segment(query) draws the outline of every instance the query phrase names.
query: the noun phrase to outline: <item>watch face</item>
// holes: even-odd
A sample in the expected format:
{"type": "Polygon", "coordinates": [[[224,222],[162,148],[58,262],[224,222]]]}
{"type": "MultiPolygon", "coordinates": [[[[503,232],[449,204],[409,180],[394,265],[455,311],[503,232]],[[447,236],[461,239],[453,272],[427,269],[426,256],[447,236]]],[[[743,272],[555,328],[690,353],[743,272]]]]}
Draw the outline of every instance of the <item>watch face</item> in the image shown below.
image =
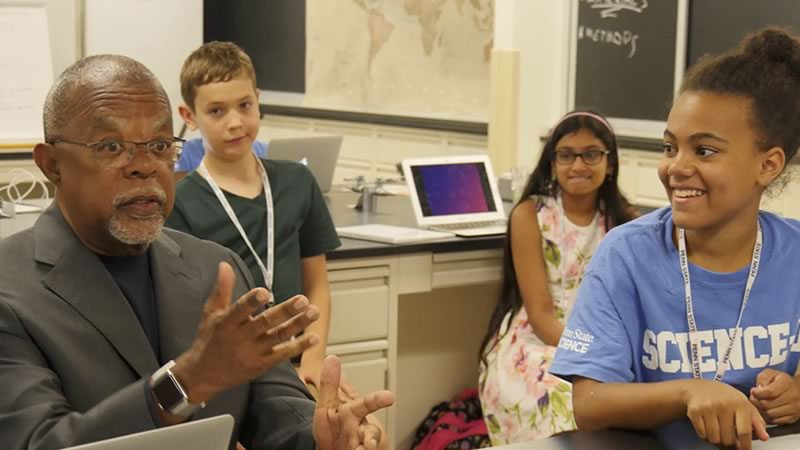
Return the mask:
{"type": "Polygon", "coordinates": [[[162,409],[169,411],[180,403],[184,398],[173,378],[169,375],[165,376],[158,382],[152,388],[155,396],[162,409]]]}

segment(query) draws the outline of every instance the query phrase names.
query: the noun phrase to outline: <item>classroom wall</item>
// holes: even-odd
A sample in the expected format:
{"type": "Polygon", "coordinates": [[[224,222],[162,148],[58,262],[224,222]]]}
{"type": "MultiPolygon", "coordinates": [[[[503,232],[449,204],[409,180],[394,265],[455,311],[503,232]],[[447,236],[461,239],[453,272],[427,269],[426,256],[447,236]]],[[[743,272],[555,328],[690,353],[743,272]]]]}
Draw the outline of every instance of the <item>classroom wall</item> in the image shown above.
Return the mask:
{"type": "MultiPolygon", "coordinates": [[[[167,2],[160,0],[0,0],[0,4],[23,4],[46,5],[49,24],[48,31],[51,44],[54,78],[82,55],[101,53],[122,53],[138,59],[151,69],[163,83],[174,106],[176,131],[183,125],[175,110],[180,101],[178,76],[182,62],[188,53],[202,43],[202,26],[203,0],[171,0],[167,2]]],[[[40,172],[28,155],[32,149],[30,142],[23,145],[0,147],[0,185],[9,182],[15,175],[10,172],[14,169],[22,169],[39,176],[40,172]],[[20,157],[7,157],[10,153],[20,157]]]]}
{"type": "MultiPolygon", "coordinates": [[[[336,182],[358,175],[389,178],[397,176],[394,165],[404,157],[467,153],[501,153],[510,161],[509,166],[532,167],[538,158],[542,145],[540,139],[554,122],[568,110],[570,30],[573,1],[531,0],[496,0],[494,52],[516,53],[516,74],[500,73],[503,79],[516,79],[513,101],[508,101],[509,92],[492,90],[493,108],[502,112],[491,116],[497,120],[515,120],[516,126],[504,127],[490,119],[490,133],[514,133],[499,140],[505,144],[491,150],[488,136],[311,119],[269,116],[263,122],[261,139],[322,134],[340,134],[345,136],[336,182]]],[[[122,52],[136,57],[152,68],[168,88],[173,104],[180,102],[177,79],[181,63],[187,53],[202,42],[202,0],[177,0],[168,4],[153,0],[1,0],[7,3],[46,3],[48,10],[54,70],[57,75],[88,48],[92,52],[122,52]],[[113,34],[103,25],[122,21],[125,30],[113,34]],[[155,12],[144,18],[143,10],[155,12]],[[146,33],[144,22],[149,21],[146,33]]],[[[667,200],[655,174],[660,154],[627,147],[621,151],[620,184],[634,203],[650,206],[663,206],[667,200]]],[[[767,201],[764,206],[778,212],[800,218],[800,183],[796,178],[781,196],[767,201]]],[[[0,184],[7,175],[7,169],[20,166],[36,172],[31,160],[0,160],[0,184]]],[[[2,151],[26,151],[30,149],[3,149],[2,151]]],[[[176,116],[176,129],[182,124],[176,116]]]]}
{"type": "MultiPolygon", "coordinates": [[[[559,118],[571,108],[568,104],[570,43],[573,1],[531,0],[496,0],[495,49],[516,49],[519,53],[519,98],[516,112],[519,125],[517,131],[518,148],[508,150],[516,152],[517,166],[526,167],[533,166],[538,159],[542,145],[540,139],[559,118]]],[[[628,147],[620,149],[620,183],[624,192],[632,202],[643,206],[658,207],[667,205],[667,199],[656,172],[661,153],[628,147]]],[[[796,164],[787,169],[793,173],[785,189],[776,197],[765,197],[762,208],[791,217],[800,218],[800,173],[796,164]]]]}
{"type": "MultiPolygon", "coordinates": [[[[46,5],[49,27],[48,27],[54,78],[81,56],[104,53],[118,53],[130,56],[140,61],[153,71],[163,84],[174,106],[180,102],[179,83],[178,77],[181,65],[187,54],[202,43],[203,0],[171,0],[167,2],[160,0],[0,0],[0,5],[46,5]]],[[[16,147],[0,149],[4,153],[21,152],[29,149],[16,147]]],[[[176,131],[180,129],[181,122],[176,112],[176,131]]]]}
{"type": "MultiPolygon", "coordinates": [[[[365,124],[340,123],[310,119],[286,118],[275,116],[265,118],[261,136],[265,139],[320,134],[340,134],[345,136],[336,182],[361,174],[370,179],[389,176],[394,173],[393,165],[403,157],[462,153],[489,152],[494,159],[497,151],[514,161],[513,165],[532,168],[539,156],[542,146],[540,139],[568,108],[571,2],[544,0],[496,0],[494,52],[517,52],[518,74],[501,73],[503,80],[517,79],[516,101],[507,101],[507,92],[492,87],[492,108],[504,109],[500,114],[490,113],[490,138],[493,131],[511,132],[516,134],[500,140],[504,147],[490,149],[494,142],[486,137],[408,129],[391,129],[365,124]],[[509,127],[491,120],[516,120],[516,126],[509,127]]],[[[661,154],[634,148],[620,148],[620,183],[623,191],[634,204],[658,208],[667,204],[666,196],[656,173],[661,154]]],[[[800,176],[795,176],[781,195],[771,198],[765,196],[764,209],[800,219],[800,176]]]]}
{"type": "Polygon", "coordinates": [[[0,5],[6,4],[15,5],[46,5],[49,24],[49,37],[51,44],[54,78],[78,58],[81,52],[82,35],[81,31],[82,27],[80,16],[82,9],[82,2],[75,0],[0,0],[0,5]]]}
{"type": "Polygon", "coordinates": [[[182,64],[187,55],[203,43],[203,0],[82,0],[84,5],[83,56],[108,53],[117,53],[132,57],[145,65],[159,78],[172,103],[174,126],[176,133],[181,129],[182,122],[176,108],[181,102],[179,75],[182,64]]]}
{"type": "MultiPolygon", "coordinates": [[[[78,6],[74,1],[54,0],[0,0],[0,7],[7,6],[11,7],[28,6],[43,7],[49,24],[47,30],[26,28],[24,29],[41,37],[46,31],[50,47],[49,52],[50,60],[49,64],[41,60],[37,61],[32,58],[47,58],[44,48],[35,45],[19,48],[25,44],[17,42],[4,42],[3,45],[8,47],[13,52],[21,51],[28,59],[24,64],[12,64],[5,70],[10,70],[11,79],[23,79],[31,84],[24,86],[31,89],[30,93],[46,92],[49,77],[53,77],[74,61],[79,53],[79,43],[75,36],[80,27],[78,21],[78,6]],[[52,66],[52,74],[39,73],[31,75],[25,73],[33,67],[43,67],[47,65],[52,66]]],[[[15,130],[0,137],[0,157],[4,153],[14,153],[27,150],[36,138],[40,124],[27,122],[28,114],[4,117],[11,117],[11,124],[6,122],[6,130],[15,130]]],[[[21,106],[30,112],[28,101],[33,98],[26,96],[21,106]]],[[[12,29],[11,36],[17,36],[16,32],[12,29]]],[[[2,164],[0,164],[0,177],[2,177],[2,164]]],[[[3,33],[3,37],[8,37],[9,33],[3,33]]],[[[13,41],[10,37],[7,41],[13,41]]]]}
{"type": "Polygon", "coordinates": [[[499,21],[495,27],[495,49],[516,49],[519,53],[519,92],[517,141],[519,146],[515,151],[516,166],[532,165],[538,158],[541,148],[540,138],[558,118],[566,112],[568,77],[568,30],[571,1],[533,0],[496,0],[497,17],[499,21]]]}
{"type": "Polygon", "coordinates": [[[443,132],[439,133],[410,129],[394,129],[388,134],[376,130],[387,128],[360,124],[348,124],[307,119],[271,117],[265,118],[262,133],[263,139],[320,134],[342,134],[345,138],[342,149],[342,160],[344,167],[337,171],[337,182],[359,172],[368,177],[385,176],[404,155],[424,156],[446,154],[463,149],[470,153],[490,151],[497,173],[518,166],[532,166],[538,157],[541,147],[540,138],[558,118],[566,112],[568,47],[567,43],[570,6],[568,1],[534,0],[495,0],[495,32],[492,74],[502,76],[502,82],[491,87],[490,137],[443,132]],[[516,52],[517,65],[505,64],[505,56],[516,52]],[[519,84],[510,92],[504,82],[515,78],[519,84]],[[448,145],[453,141],[469,141],[469,146],[448,145]],[[494,137],[492,133],[513,133],[513,136],[494,137]],[[499,140],[499,148],[488,148],[499,140]],[[508,126],[508,121],[515,121],[515,126],[508,126]],[[506,70],[519,70],[515,75],[506,70]],[[390,151],[402,147],[402,152],[390,151]]]}

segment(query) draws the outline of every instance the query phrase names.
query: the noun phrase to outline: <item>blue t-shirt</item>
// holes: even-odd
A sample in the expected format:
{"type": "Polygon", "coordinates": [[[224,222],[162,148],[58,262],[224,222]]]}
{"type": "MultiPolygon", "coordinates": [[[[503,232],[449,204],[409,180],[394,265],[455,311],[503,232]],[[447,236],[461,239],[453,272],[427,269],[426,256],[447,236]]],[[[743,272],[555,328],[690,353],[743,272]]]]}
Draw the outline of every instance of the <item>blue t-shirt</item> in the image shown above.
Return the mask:
{"type": "MultiPolygon", "coordinates": [[[[192,172],[198,167],[204,156],[205,152],[204,144],[202,138],[196,138],[187,141],[183,144],[181,155],[174,167],[174,172],[192,172]]],[[[267,152],[267,144],[259,141],[254,141],[252,147],[255,154],[260,158],[266,158],[267,152]]]]}
{"type": "MultiPolygon", "coordinates": [[[[566,377],[577,375],[603,382],[651,382],[692,378],[692,366],[689,350],[685,295],[678,254],[672,239],[673,226],[671,208],[664,208],[612,230],[598,248],[589,265],[578,294],[577,302],[559,343],[551,372],[566,377]]],[[[800,276],[795,275],[800,247],[800,222],[760,211],[764,245],[758,274],[742,320],[742,328],[734,344],[728,370],[721,380],[746,393],[754,386],[757,374],[767,367],[793,374],[797,368],[800,349],[798,342],[798,321],[800,317],[800,276]]],[[[719,357],[727,349],[740,309],[750,264],[735,273],[714,273],[689,263],[694,312],[698,328],[700,365],[704,378],[713,379],[719,357]]]]}

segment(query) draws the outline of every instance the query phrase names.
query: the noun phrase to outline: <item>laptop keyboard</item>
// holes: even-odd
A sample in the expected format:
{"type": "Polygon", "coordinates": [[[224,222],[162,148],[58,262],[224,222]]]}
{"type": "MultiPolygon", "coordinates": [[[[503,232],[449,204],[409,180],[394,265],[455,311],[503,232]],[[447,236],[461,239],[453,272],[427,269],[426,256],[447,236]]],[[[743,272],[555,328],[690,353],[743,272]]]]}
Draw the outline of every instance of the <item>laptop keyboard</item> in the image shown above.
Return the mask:
{"type": "Polygon", "coordinates": [[[492,221],[484,221],[470,222],[447,224],[442,224],[436,225],[436,228],[441,229],[454,231],[459,230],[481,228],[502,227],[506,226],[506,220],[494,220],[492,221]]]}

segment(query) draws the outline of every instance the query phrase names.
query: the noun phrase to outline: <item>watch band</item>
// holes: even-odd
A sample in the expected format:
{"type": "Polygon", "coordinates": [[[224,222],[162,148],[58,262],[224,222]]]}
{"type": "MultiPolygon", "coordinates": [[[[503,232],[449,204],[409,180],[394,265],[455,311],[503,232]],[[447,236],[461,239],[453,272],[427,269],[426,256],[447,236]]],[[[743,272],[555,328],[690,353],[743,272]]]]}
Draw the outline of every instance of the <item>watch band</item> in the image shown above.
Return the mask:
{"type": "Polygon", "coordinates": [[[171,370],[175,363],[172,359],[155,372],[152,376],[150,382],[150,386],[160,408],[164,411],[185,419],[189,417],[198,410],[205,407],[205,402],[198,404],[193,404],[188,401],[188,397],[183,387],[175,377],[171,370]]]}

